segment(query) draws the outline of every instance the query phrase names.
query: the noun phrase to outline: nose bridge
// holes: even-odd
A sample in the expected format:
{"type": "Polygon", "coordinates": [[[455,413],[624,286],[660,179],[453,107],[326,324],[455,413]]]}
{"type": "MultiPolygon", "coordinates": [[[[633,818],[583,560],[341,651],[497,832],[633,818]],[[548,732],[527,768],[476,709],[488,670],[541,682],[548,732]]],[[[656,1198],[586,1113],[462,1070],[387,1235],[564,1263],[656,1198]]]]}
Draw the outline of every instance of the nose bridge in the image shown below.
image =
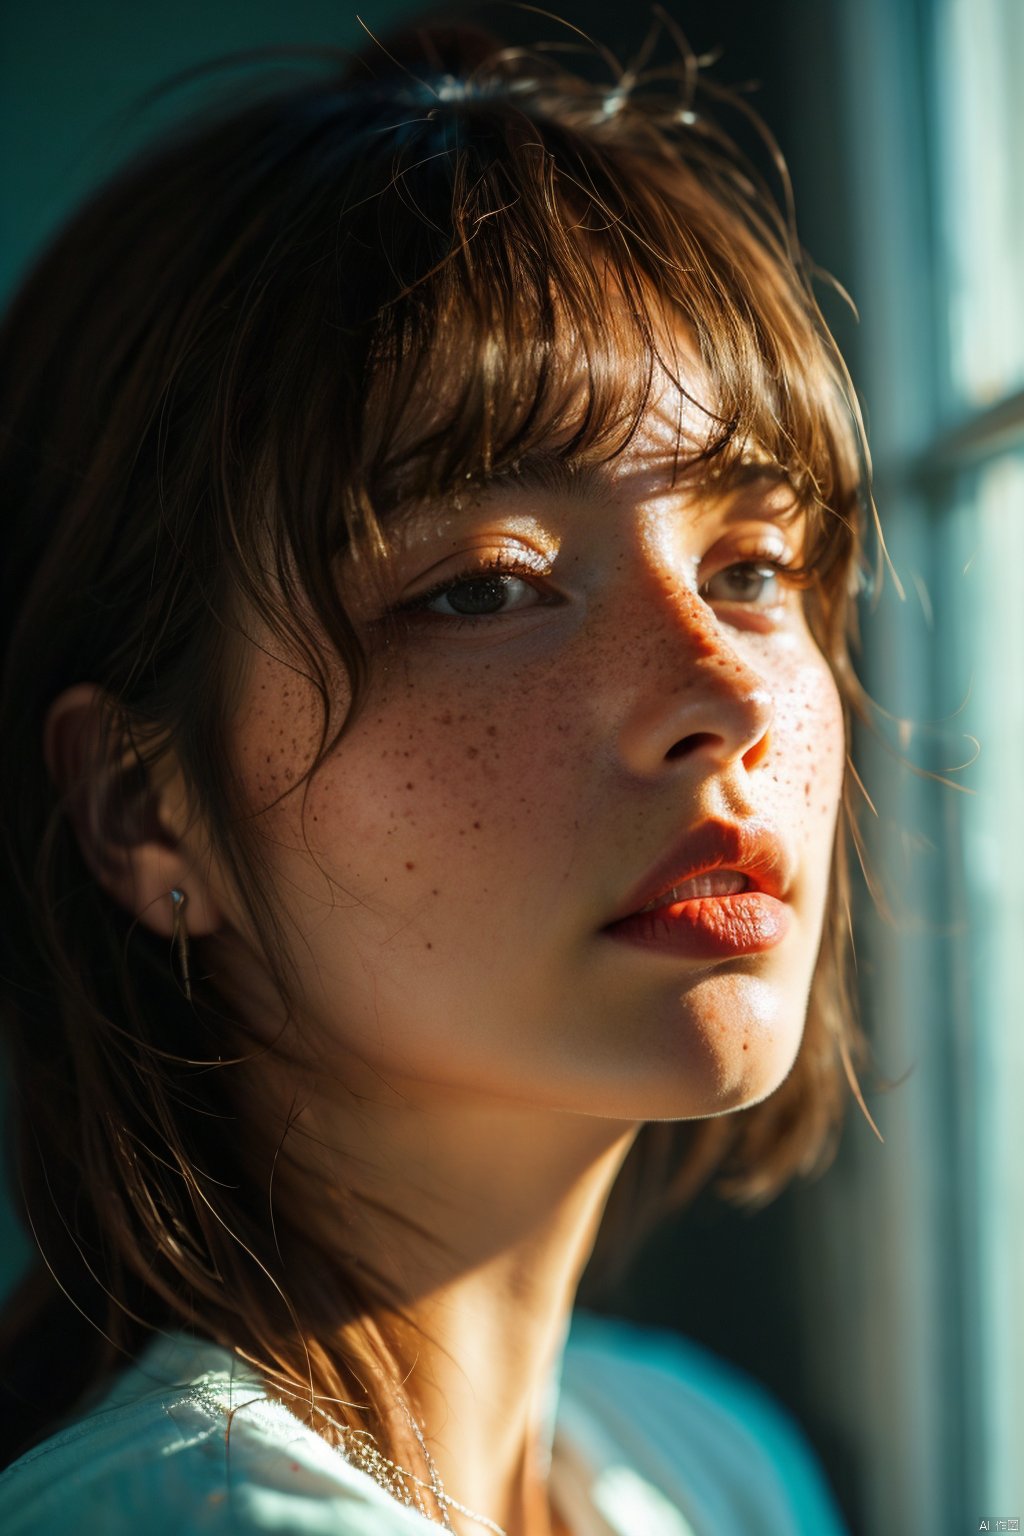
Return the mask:
{"type": "Polygon", "coordinates": [[[660,590],[656,597],[649,590],[638,617],[638,636],[643,658],[634,695],[623,722],[621,749],[627,765],[636,772],[650,773],[684,757],[700,754],[724,764],[739,759],[750,769],[764,757],[775,707],[774,697],[763,675],[747,660],[712,610],[687,581],[669,581],[663,574],[656,578],[660,590]]]}

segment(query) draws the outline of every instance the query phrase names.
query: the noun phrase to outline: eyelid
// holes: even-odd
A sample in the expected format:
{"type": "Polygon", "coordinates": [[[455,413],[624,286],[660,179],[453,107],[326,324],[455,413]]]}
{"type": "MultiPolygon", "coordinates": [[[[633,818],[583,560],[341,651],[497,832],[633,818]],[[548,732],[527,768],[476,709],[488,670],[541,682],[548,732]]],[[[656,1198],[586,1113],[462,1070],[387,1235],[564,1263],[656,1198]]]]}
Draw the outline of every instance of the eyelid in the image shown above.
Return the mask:
{"type": "Polygon", "coordinates": [[[484,576],[493,572],[526,577],[549,578],[554,564],[550,555],[520,543],[499,545],[489,543],[480,545],[477,550],[465,549],[447,554],[409,581],[398,595],[396,606],[400,609],[408,605],[421,603],[459,581],[484,576]],[[427,587],[419,589],[419,584],[429,578],[434,571],[445,570],[445,574],[427,587]]]}
{"type": "Polygon", "coordinates": [[[798,568],[798,554],[778,529],[721,539],[705,555],[699,567],[699,584],[702,586],[715,575],[735,565],[769,565],[784,573],[798,568]]]}

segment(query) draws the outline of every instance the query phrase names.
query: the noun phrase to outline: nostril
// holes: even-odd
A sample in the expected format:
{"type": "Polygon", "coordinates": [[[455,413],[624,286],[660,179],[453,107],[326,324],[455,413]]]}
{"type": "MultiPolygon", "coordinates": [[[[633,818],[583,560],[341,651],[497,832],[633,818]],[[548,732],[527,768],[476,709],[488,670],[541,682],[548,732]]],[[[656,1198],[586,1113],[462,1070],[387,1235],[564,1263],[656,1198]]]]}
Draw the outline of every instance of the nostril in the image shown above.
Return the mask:
{"type": "Polygon", "coordinates": [[[757,766],[768,755],[770,734],[767,729],[759,739],[748,750],[744,755],[743,762],[748,771],[757,766]]]}
{"type": "Polygon", "coordinates": [[[721,746],[721,738],[713,733],[699,732],[688,735],[675,742],[666,754],[666,760],[671,761],[677,760],[705,747],[717,744],[721,746]]]}

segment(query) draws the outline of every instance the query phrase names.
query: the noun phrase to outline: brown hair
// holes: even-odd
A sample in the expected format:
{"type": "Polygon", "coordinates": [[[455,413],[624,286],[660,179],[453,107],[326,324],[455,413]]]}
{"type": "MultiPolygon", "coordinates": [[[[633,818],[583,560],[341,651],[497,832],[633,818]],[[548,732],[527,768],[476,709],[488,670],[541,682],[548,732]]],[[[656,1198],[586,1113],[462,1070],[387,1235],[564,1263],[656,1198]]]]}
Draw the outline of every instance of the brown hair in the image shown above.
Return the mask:
{"type": "MultiPolygon", "coordinates": [[[[333,578],[342,551],[375,551],[388,506],[507,469],[528,450],[557,442],[560,456],[615,455],[634,431],[652,386],[665,316],[694,340],[717,391],[703,454],[721,464],[751,441],[786,470],[809,518],[805,578],[811,623],[849,705],[857,697],[847,649],[867,464],[856,406],[805,275],[790,219],[705,110],[709,94],[688,54],[672,68],[592,86],[543,57],[437,29],[350,68],[328,55],[317,70],[206,111],[123,170],[72,219],[24,282],[0,335],[0,484],[4,505],[0,799],[4,809],[0,926],[14,1192],[42,1256],[6,1313],[0,1355],[21,1436],[8,1435],[7,1456],[37,1437],[155,1327],[188,1326],[256,1360],[284,1394],[304,1392],[403,1448],[387,1428],[399,1324],[373,1276],[324,1251],[267,1198],[277,1142],[248,1119],[234,1085],[233,1055],[242,1037],[211,980],[196,976],[190,1005],[161,942],[97,889],[40,756],[43,721],[54,697],[78,681],[98,683],[111,702],[105,726],[131,753],[120,794],[130,801],[169,743],[246,905],[283,996],[289,983],[281,933],[266,898],[259,838],[238,797],[222,722],[230,716],[236,614],[254,611],[300,655],[325,704],[321,754],[330,748],[328,670],[317,627],[360,691],[368,665],[333,578]],[[439,411],[424,416],[423,382],[438,359],[464,359],[439,411]],[[330,1349],[317,1329],[342,1297],[352,1320],[330,1349]],[[26,1402],[49,1360],[59,1364],[60,1395],[26,1402]],[[337,1404],[365,1395],[370,1420],[337,1404]]],[[[683,1199],[717,1170],[730,1197],[759,1201],[828,1158],[844,1102],[843,1071],[862,1051],[848,996],[845,839],[841,835],[805,1034],[793,1071],[763,1104],[713,1120],[645,1128],[613,1194],[608,1220],[683,1199]]]]}

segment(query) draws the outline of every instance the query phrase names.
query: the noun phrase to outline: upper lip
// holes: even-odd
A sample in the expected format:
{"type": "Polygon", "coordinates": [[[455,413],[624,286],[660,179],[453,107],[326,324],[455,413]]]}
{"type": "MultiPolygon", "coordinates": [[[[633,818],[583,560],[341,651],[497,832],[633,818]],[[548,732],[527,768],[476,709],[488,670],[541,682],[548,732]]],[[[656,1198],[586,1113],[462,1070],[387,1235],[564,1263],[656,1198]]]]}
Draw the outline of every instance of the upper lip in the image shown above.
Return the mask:
{"type": "Polygon", "coordinates": [[[636,914],[687,880],[714,870],[734,870],[748,878],[750,888],[778,898],[784,898],[792,879],[791,860],[786,846],[776,832],[765,823],[750,820],[741,822],[710,819],[687,831],[642,878],[625,899],[609,922],[614,923],[636,914]]]}

